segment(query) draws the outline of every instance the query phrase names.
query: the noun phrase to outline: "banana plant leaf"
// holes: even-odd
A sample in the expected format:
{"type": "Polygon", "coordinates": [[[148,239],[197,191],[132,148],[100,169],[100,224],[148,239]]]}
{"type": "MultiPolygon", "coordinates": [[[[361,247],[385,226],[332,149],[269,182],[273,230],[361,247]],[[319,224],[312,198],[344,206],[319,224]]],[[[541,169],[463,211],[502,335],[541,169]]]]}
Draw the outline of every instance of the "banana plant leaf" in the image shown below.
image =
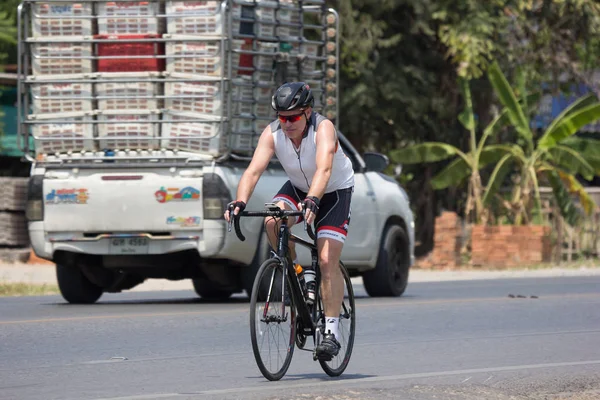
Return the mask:
{"type": "Polygon", "coordinates": [[[484,206],[488,206],[499,188],[504,180],[507,174],[511,171],[514,157],[512,153],[507,153],[498,161],[492,173],[489,178],[488,182],[483,195],[482,202],[484,206]]]}
{"type": "Polygon", "coordinates": [[[530,144],[532,140],[533,135],[529,126],[529,123],[522,108],[509,83],[496,62],[493,62],[488,69],[488,78],[493,87],[496,94],[506,109],[511,122],[522,137],[523,136],[530,144]]]}
{"type": "Polygon", "coordinates": [[[581,214],[573,202],[570,194],[556,170],[551,170],[546,172],[546,177],[552,188],[554,197],[560,212],[560,213],[569,225],[574,226],[578,224],[581,219],[581,214]]]}
{"type": "Polygon", "coordinates": [[[475,121],[473,109],[472,102],[471,92],[469,86],[469,81],[465,79],[460,79],[459,86],[461,90],[463,98],[465,102],[465,109],[459,114],[458,118],[464,128],[468,131],[472,131],[475,127],[475,121]]]}
{"type": "Polygon", "coordinates": [[[600,140],[572,136],[560,142],[562,146],[566,146],[578,152],[594,169],[596,175],[600,175],[600,140]]]}
{"type": "Polygon", "coordinates": [[[594,168],[576,151],[566,146],[559,145],[549,150],[549,151],[555,164],[572,174],[580,174],[588,181],[592,180],[595,174],[594,168]]]}
{"type": "Polygon", "coordinates": [[[587,193],[585,189],[573,175],[566,173],[562,171],[558,170],[557,172],[562,180],[565,184],[568,191],[572,194],[576,194],[586,214],[590,215],[596,210],[597,206],[595,202],[591,196],[587,193]]]}
{"type": "Polygon", "coordinates": [[[460,185],[471,173],[471,168],[467,162],[462,158],[458,157],[432,178],[431,183],[432,187],[436,190],[438,190],[460,185]]]}
{"type": "Polygon", "coordinates": [[[479,148],[483,148],[487,140],[490,136],[494,136],[498,133],[506,126],[509,121],[509,118],[507,109],[503,109],[501,113],[496,116],[488,125],[484,130],[478,146],[479,148]]]}
{"type": "Polygon", "coordinates": [[[538,143],[538,148],[545,149],[551,148],[561,141],[571,136],[587,124],[594,122],[600,118],[600,103],[592,104],[571,113],[560,119],[549,128],[539,140],[538,143]]]}
{"type": "Polygon", "coordinates": [[[427,163],[441,161],[457,155],[466,160],[466,155],[456,147],[445,143],[437,142],[429,142],[415,145],[407,148],[395,150],[390,153],[390,157],[395,163],[410,164],[427,163]]]}

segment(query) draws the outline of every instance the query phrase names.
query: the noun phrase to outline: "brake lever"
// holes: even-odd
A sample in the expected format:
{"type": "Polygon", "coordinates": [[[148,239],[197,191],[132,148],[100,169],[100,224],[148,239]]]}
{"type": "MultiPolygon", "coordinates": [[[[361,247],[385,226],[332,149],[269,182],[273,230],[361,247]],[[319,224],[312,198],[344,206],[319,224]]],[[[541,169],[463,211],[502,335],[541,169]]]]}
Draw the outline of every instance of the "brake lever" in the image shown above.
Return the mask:
{"type": "Polygon", "coordinates": [[[229,206],[228,207],[229,215],[228,228],[228,232],[231,232],[233,223],[233,218],[236,216],[233,214],[235,207],[231,205],[229,206]]]}
{"type": "MultiPolygon", "coordinates": [[[[316,240],[314,232],[310,224],[308,224],[305,217],[303,217],[304,227],[304,231],[307,232],[308,236],[314,241],[316,240]]],[[[303,206],[303,210],[305,213],[306,208],[307,207],[303,206]]]]}

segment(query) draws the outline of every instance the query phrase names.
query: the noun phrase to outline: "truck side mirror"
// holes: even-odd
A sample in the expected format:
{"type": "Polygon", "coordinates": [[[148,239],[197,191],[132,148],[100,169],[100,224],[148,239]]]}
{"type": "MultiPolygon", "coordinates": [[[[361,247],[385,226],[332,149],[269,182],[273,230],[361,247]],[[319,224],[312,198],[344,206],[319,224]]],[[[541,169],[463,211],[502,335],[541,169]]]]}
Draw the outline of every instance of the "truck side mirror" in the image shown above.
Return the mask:
{"type": "Polygon", "coordinates": [[[388,157],[382,154],[373,152],[366,152],[363,156],[364,161],[366,165],[367,171],[379,172],[383,172],[388,165],[389,165],[389,161],[388,157]]]}

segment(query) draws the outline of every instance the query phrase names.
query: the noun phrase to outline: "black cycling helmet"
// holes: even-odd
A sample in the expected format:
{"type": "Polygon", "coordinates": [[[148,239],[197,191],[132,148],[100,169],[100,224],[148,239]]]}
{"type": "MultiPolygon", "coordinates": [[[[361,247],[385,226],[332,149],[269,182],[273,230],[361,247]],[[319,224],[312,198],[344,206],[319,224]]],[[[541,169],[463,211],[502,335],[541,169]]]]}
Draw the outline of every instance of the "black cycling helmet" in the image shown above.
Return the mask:
{"type": "Polygon", "coordinates": [[[312,107],[314,103],[314,97],[310,88],[309,85],[303,82],[289,82],[280,86],[276,91],[272,98],[272,108],[276,111],[288,111],[300,108],[312,107]]]}

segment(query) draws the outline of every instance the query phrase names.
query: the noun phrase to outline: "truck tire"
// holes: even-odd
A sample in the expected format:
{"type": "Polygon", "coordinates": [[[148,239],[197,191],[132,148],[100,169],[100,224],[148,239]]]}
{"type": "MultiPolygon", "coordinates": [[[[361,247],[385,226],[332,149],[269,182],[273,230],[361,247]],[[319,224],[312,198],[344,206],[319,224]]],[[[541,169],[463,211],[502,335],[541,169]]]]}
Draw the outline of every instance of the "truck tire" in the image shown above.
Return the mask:
{"type": "Polygon", "coordinates": [[[268,239],[263,230],[258,248],[257,249],[254,257],[250,265],[243,267],[240,273],[241,282],[243,287],[249,298],[251,297],[254,281],[257,273],[260,267],[270,256],[270,246],[268,243],[268,239]]]}
{"type": "Polygon", "coordinates": [[[403,228],[398,225],[390,225],[385,232],[380,247],[376,266],[374,269],[367,271],[363,274],[363,282],[367,293],[372,297],[381,297],[385,296],[396,297],[401,296],[404,292],[408,282],[409,268],[410,264],[407,251],[408,247],[408,238],[406,233],[403,228]]]}
{"type": "Polygon", "coordinates": [[[224,300],[229,298],[233,293],[233,291],[225,289],[221,289],[212,282],[206,279],[192,279],[194,289],[197,294],[202,298],[208,300],[224,300]]]}
{"type": "Polygon", "coordinates": [[[93,304],[100,298],[103,292],[102,288],[93,284],[83,273],[79,267],[66,265],[56,264],[56,268],[57,280],[60,291],[63,298],[70,303],[75,304],[93,304]]]}

